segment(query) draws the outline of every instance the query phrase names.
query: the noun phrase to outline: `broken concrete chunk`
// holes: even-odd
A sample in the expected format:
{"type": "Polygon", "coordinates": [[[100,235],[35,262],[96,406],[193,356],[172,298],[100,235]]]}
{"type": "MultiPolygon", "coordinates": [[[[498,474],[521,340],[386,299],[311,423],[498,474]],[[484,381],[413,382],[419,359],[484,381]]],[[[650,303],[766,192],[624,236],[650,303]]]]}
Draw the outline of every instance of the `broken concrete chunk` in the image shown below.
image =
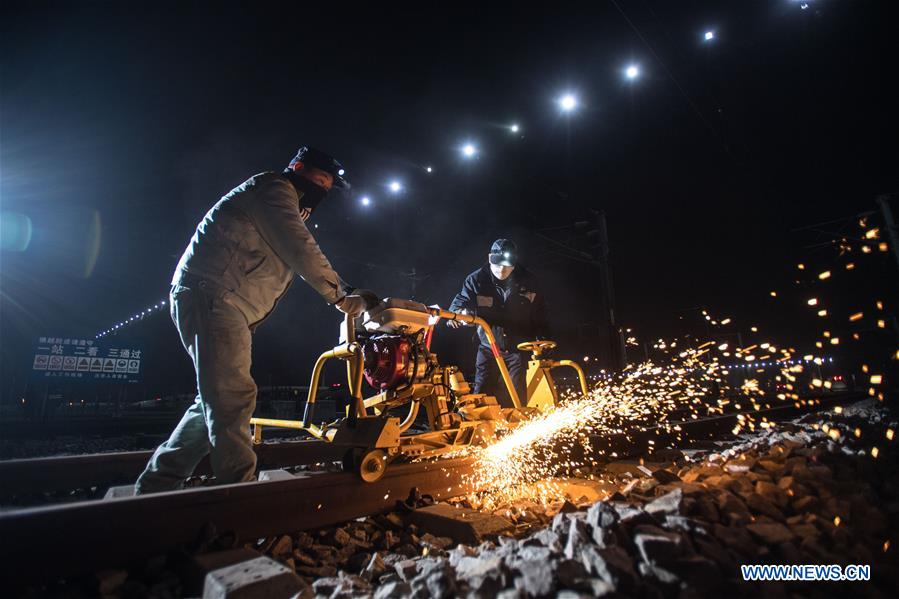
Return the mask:
{"type": "Polygon", "coordinates": [[[602,501],[593,504],[587,511],[586,521],[588,525],[594,528],[607,528],[613,525],[619,518],[618,513],[606,502],[602,501]]]}
{"type": "Polygon", "coordinates": [[[417,565],[415,561],[410,559],[406,559],[395,564],[395,569],[400,578],[407,582],[411,580],[417,575],[417,565]]]}
{"type": "Polygon", "coordinates": [[[564,552],[567,558],[571,559],[580,554],[582,547],[589,543],[589,537],[587,524],[584,520],[576,518],[571,520],[567,541],[564,552]]]}
{"type": "Polygon", "coordinates": [[[580,557],[584,566],[591,574],[595,574],[616,588],[620,588],[626,591],[633,588],[637,581],[637,576],[634,570],[632,560],[625,550],[617,546],[602,549],[586,548],[580,557]]]}
{"type": "Polygon", "coordinates": [[[383,574],[387,570],[387,566],[379,554],[375,553],[372,556],[368,564],[363,569],[360,575],[365,579],[369,581],[375,580],[383,574]]]}
{"type": "Polygon", "coordinates": [[[662,484],[670,484],[674,483],[681,482],[680,477],[673,473],[665,469],[658,469],[653,472],[652,475],[656,480],[662,484]]]}
{"type": "Polygon", "coordinates": [[[469,579],[490,576],[498,576],[503,562],[501,558],[497,557],[463,557],[458,559],[455,565],[457,576],[465,579],[469,579]]]}
{"type": "Polygon", "coordinates": [[[412,588],[407,582],[399,581],[392,581],[378,587],[374,595],[374,599],[394,599],[400,597],[406,597],[412,594],[412,588]]]}
{"type": "Polygon", "coordinates": [[[293,548],[293,539],[288,535],[281,535],[272,548],[271,551],[272,556],[276,558],[281,558],[292,554],[293,548]]]}
{"type": "Polygon", "coordinates": [[[203,592],[203,599],[250,599],[263,596],[276,597],[292,597],[299,594],[312,595],[309,586],[301,578],[279,563],[267,557],[261,557],[229,566],[210,572],[206,577],[203,592]]]}
{"type": "Polygon", "coordinates": [[[525,542],[526,543],[530,541],[536,542],[547,548],[554,553],[562,553],[563,549],[561,543],[562,538],[559,534],[551,529],[544,528],[531,535],[525,542]]]}
{"type": "Polygon", "coordinates": [[[447,599],[455,594],[456,584],[454,572],[445,558],[426,558],[418,561],[418,574],[411,582],[413,593],[417,595],[422,592],[426,592],[428,597],[439,599],[447,599]]]}
{"type": "Polygon", "coordinates": [[[680,513],[681,507],[683,500],[683,493],[680,489],[676,489],[668,493],[657,498],[646,505],[645,510],[651,514],[656,515],[675,515],[680,513]]]}
{"type": "Polygon", "coordinates": [[[779,510],[775,504],[758,493],[753,492],[746,496],[746,504],[753,512],[767,516],[776,520],[783,521],[784,519],[783,513],[779,510]]]}
{"type": "Polygon", "coordinates": [[[775,545],[793,540],[795,536],[791,530],[782,524],[778,523],[751,523],[746,526],[747,530],[766,544],[775,545]]]}
{"type": "Polygon", "coordinates": [[[681,536],[676,533],[667,532],[661,529],[651,530],[649,526],[641,529],[634,535],[634,542],[640,553],[641,558],[646,562],[653,564],[668,565],[685,552],[685,545],[681,536]]]}
{"type": "Polygon", "coordinates": [[[560,584],[564,587],[573,587],[577,581],[587,576],[587,572],[582,562],[574,559],[564,559],[558,563],[555,569],[555,575],[558,579],[560,584]]]}
{"type": "Polygon", "coordinates": [[[514,527],[513,522],[495,515],[444,504],[436,504],[414,510],[410,515],[411,521],[432,534],[438,536],[450,537],[458,542],[473,543],[478,543],[485,537],[498,534],[514,527]]]}
{"type": "Polygon", "coordinates": [[[547,595],[554,589],[556,580],[551,563],[543,560],[529,560],[519,562],[515,565],[520,575],[515,578],[515,587],[532,597],[541,597],[547,595]]]}

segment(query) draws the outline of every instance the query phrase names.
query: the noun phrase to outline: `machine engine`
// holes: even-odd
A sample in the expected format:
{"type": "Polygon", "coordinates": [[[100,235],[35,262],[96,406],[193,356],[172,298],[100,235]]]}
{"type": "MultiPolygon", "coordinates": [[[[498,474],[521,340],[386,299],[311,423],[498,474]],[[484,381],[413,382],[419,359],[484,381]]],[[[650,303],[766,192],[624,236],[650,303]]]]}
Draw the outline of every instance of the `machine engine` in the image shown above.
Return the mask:
{"type": "Polygon", "coordinates": [[[430,354],[423,339],[423,335],[381,334],[367,338],[362,345],[362,352],[365,378],[369,385],[378,391],[395,390],[415,383],[426,382],[429,368],[430,354]]]}
{"type": "Polygon", "coordinates": [[[363,327],[370,335],[362,344],[365,380],[377,391],[396,390],[417,383],[428,382],[431,366],[436,364],[436,357],[429,352],[427,340],[433,326],[425,305],[416,302],[390,298],[366,314],[363,327]]]}

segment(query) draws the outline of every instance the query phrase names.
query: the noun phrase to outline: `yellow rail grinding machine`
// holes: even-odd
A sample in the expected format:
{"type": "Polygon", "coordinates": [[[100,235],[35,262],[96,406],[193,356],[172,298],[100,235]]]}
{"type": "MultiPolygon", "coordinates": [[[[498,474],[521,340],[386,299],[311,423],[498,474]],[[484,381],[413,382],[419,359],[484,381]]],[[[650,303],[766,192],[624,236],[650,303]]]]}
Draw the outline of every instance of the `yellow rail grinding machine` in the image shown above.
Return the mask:
{"type": "Polygon", "coordinates": [[[355,317],[347,316],[341,325],[340,344],[321,354],[314,365],[303,420],[299,421],[251,418],[255,443],[262,443],[263,426],[300,429],[323,441],[345,447],[344,468],[358,472],[363,480],[370,482],[380,479],[390,461],[432,457],[474,445],[487,444],[522,421],[557,404],[559,397],[551,372],[556,367],[571,367],[577,372],[581,393],[588,394],[584,372],[577,363],[569,360],[554,361],[543,357],[543,352],[556,346],[554,341],[542,340],[522,343],[517,348],[533,353],[527,368],[527,396],[523,404],[517,393],[488,323],[477,316],[452,312],[407,300],[388,298],[363,315],[359,332],[355,317]],[[458,366],[441,366],[430,347],[435,325],[441,320],[456,320],[482,329],[489,340],[500,374],[514,407],[502,408],[494,396],[473,393],[458,366]],[[313,423],[316,398],[323,366],[330,359],[345,360],[352,401],[345,417],[326,425],[313,423]],[[411,432],[423,405],[427,419],[427,431],[411,432]],[[376,394],[363,397],[363,377],[376,394]],[[409,407],[402,417],[393,414],[404,405],[409,407]]]}

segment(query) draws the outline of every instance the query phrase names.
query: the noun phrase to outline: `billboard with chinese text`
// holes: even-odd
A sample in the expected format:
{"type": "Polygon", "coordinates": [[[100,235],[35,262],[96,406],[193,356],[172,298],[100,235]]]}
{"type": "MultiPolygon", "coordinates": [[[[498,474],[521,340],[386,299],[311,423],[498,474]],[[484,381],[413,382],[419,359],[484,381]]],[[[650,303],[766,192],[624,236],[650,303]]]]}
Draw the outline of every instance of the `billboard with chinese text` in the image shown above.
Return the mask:
{"type": "Polygon", "coordinates": [[[123,383],[140,383],[144,358],[143,349],[134,343],[113,338],[101,340],[65,337],[39,337],[33,355],[31,374],[33,378],[42,380],[123,383]]]}

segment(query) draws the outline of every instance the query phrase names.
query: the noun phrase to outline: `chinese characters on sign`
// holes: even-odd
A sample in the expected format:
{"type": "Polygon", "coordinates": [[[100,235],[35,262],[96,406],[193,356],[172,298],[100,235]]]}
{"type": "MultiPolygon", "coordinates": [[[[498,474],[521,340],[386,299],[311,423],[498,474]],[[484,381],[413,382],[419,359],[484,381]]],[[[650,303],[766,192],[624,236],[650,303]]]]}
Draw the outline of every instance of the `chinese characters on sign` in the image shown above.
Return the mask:
{"type": "Polygon", "coordinates": [[[39,337],[33,357],[32,374],[43,378],[54,379],[72,379],[85,381],[129,383],[139,382],[141,372],[142,350],[133,344],[118,340],[98,342],[91,339],[84,339],[53,337],[39,337]]]}

